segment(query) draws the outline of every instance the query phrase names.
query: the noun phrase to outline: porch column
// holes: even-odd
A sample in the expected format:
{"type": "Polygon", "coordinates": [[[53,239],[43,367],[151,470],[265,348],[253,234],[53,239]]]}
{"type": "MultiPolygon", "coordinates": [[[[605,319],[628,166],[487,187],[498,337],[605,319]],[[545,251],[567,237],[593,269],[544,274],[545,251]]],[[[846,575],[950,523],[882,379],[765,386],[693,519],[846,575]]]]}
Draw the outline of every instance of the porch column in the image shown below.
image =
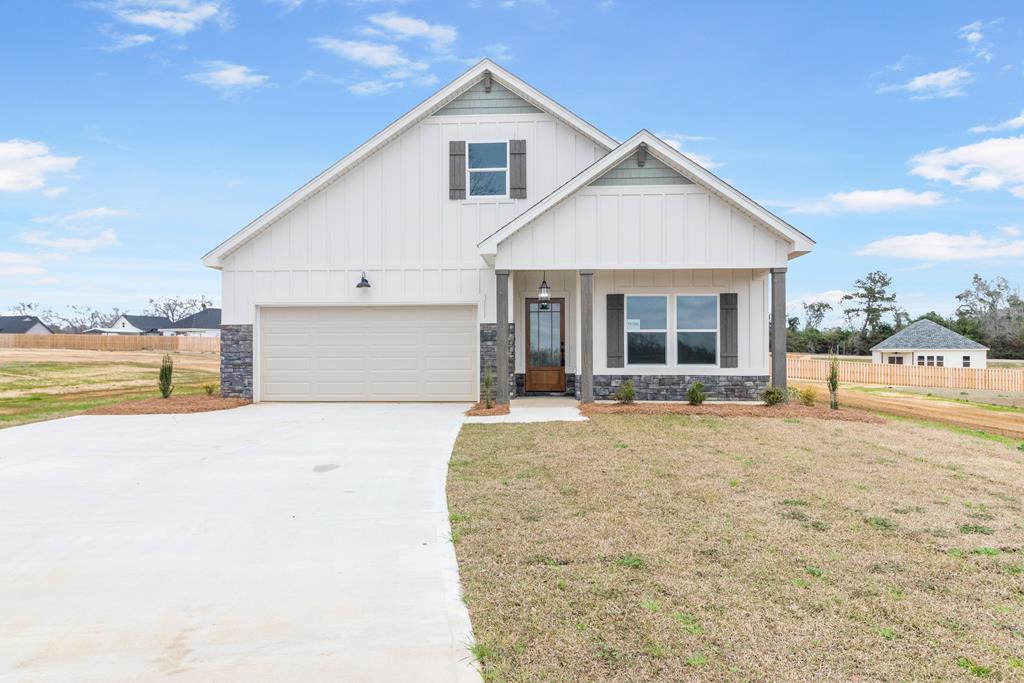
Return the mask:
{"type": "Polygon", "coordinates": [[[508,329],[508,290],[509,270],[496,270],[496,320],[497,324],[496,337],[497,352],[496,357],[496,385],[495,400],[498,405],[504,405],[509,403],[509,384],[508,329]]]}
{"type": "Polygon", "coordinates": [[[787,337],[786,294],[786,268],[771,268],[772,318],[770,331],[772,354],[771,381],[772,386],[783,390],[787,389],[787,365],[786,361],[787,337]]]}
{"type": "Polygon", "coordinates": [[[594,402],[593,387],[593,355],[594,351],[593,334],[593,271],[579,271],[580,279],[581,344],[580,375],[581,403],[590,403],[594,402]]]}

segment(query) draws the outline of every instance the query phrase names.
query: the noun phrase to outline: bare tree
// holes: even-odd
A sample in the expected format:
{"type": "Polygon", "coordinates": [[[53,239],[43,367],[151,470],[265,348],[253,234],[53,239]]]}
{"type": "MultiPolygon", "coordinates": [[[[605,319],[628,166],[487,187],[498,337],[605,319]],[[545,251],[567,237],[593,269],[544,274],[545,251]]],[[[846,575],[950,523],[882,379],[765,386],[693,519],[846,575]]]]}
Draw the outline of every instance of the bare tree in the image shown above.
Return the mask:
{"type": "Polygon", "coordinates": [[[190,298],[178,297],[165,297],[151,298],[145,312],[148,315],[167,317],[171,322],[175,322],[206,309],[212,306],[212,301],[204,296],[190,298]]]}
{"type": "Polygon", "coordinates": [[[98,311],[87,305],[72,305],[63,313],[57,313],[51,310],[44,311],[39,315],[42,320],[52,327],[56,327],[61,331],[67,333],[80,333],[92,328],[98,327],[102,328],[111,326],[121,314],[120,309],[114,308],[110,313],[98,311]]]}

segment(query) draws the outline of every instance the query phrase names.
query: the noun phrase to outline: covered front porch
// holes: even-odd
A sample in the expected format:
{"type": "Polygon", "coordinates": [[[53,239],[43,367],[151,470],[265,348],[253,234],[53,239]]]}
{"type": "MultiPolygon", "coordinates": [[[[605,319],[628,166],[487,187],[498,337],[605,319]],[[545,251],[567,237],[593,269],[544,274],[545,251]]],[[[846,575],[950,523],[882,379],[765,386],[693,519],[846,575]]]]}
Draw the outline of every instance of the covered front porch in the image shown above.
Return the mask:
{"type": "Polygon", "coordinates": [[[785,268],[768,269],[495,270],[496,322],[493,339],[493,354],[482,353],[482,362],[495,368],[508,368],[508,382],[496,381],[495,400],[502,405],[516,396],[560,394],[574,396],[582,402],[611,399],[625,381],[632,380],[638,400],[684,400],[690,384],[701,380],[710,399],[754,401],[769,384],[786,387],[784,354],[769,368],[769,345],[785,349],[785,268]]]}

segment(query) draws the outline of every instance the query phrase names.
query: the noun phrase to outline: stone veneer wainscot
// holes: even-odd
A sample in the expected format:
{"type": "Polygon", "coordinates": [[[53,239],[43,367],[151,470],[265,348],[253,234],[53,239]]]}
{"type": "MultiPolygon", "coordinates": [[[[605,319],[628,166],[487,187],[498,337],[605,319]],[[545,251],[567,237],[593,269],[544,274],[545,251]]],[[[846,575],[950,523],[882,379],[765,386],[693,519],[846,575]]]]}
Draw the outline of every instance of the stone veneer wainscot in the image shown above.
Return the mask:
{"type": "Polygon", "coordinates": [[[221,325],[221,357],[220,361],[221,377],[221,395],[227,397],[237,397],[253,400],[253,325],[221,325]]]}
{"type": "MultiPolygon", "coordinates": [[[[481,400],[483,396],[483,383],[484,369],[490,367],[497,381],[497,323],[480,323],[480,382],[481,400]]],[[[509,323],[508,342],[508,377],[510,398],[516,395],[516,380],[514,371],[515,363],[515,336],[514,323],[509,323]]]]}
{"type": "Polygon", "coordinates": [[[713,375],[594,375],[594,400],[613,400],[616,392],[625,380],[633,379],[636,400],[687,401],[687,391],[692,382],[701,381],[708,399],[717,400],[758,400],[769,384],[769,376],[713,375]]]}

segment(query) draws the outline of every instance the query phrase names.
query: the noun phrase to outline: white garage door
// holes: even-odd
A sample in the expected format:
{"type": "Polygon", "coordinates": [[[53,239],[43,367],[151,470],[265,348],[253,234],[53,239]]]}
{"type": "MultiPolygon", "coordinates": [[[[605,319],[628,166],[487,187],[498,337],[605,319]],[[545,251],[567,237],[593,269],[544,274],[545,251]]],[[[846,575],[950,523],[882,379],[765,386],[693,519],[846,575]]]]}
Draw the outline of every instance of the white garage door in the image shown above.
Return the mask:
{"type": "Polygon", "coordinates": [[[477,391],[477,312],[475,306],[376,306],[372,307],[289,307],[260,309],[260,398],[267,401],[475,401],[477,391]]]}

